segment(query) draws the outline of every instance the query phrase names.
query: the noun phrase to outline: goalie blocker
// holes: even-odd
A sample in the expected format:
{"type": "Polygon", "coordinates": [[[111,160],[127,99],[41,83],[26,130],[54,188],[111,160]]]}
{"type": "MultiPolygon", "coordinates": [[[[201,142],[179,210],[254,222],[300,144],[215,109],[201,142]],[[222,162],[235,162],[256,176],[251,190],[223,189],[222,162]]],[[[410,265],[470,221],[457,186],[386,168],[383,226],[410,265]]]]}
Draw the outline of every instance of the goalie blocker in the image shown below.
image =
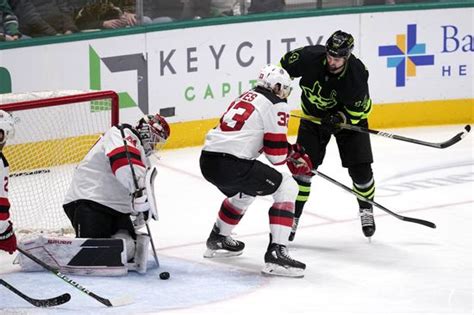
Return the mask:
{"type": "MultiPolygon", "coordinates": [[[[127,240],[121,238],[99,239],[55,237],[43,236],[41,235],[34,239],[23,241],[19,244],[24,250],[32,254],[50,266],[65,274],[96,276],[124,276],[131,270],[140,273],[145,273],[147,269],[147,263],[149,243],[149,235],[138,234],[136,243],[133,261],[127,262],[127,240]]],[[[19,254],[15,260],[20,266],[23,271],[43,271],[43,268],[22,254],[19,254]]]]}

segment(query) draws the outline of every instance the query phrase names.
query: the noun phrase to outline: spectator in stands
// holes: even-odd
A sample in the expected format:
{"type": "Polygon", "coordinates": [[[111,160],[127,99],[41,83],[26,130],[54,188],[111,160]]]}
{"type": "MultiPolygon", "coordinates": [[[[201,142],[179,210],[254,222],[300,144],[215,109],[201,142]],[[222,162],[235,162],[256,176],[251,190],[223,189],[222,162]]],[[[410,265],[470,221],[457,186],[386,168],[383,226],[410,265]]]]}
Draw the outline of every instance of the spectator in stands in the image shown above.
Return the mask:
{"type": "Polygon", "coordinates": [[[136,14],[129,11],[134,10],[134,6],[127,2],[128,5],[124,5],[123,7],[119,7],[109,0],[97,0],[93,1],[87,0],[68,0],[75,11],[75,22],[79,30],[102,29],[115,29],[129,26],[133,26],[137,24],[136,14]]]}
{"type": "Polygon", "coordinates": [[[183,2],[183,10],[182,14],[181,19],[185,20],[205,18],[210,17],[210,0],[182,0],[183,2]]]}
{"type": "Polygon", "coordinates": [[[250,2],[249,0],[243,0],[245,1],[237,0],[210,0],[210,14],[212,17],[225,16],[230,16],[245,15],[249,6],[250,2]]]}
{"type": "Polygon", "coordinates": [[[10,2],[14,11],[18,17],[20,24],[20,30],[22,33],[31,37],[52,36],[64,34],[70,34],[78,31],[78,30],[73,20],[72,10],[64,0],[10,0],[10,2]]]}
{"type": "Polygon", "coordinates": [[[272,12],[276,12],[284,10],[286,3],[285,5],[285,0],[252,0],[248,12],[249,14],[256,13],[272,12]]]}
{"type": "Polygon", "coordinates": [[[183,1],[179,0],[143,0],[143,13],[144,17],[143,24],[158,23],[169,22],[176,21],[181,19],[184,6],[183,1]]]}
{"type": "Polygon", "coordinates": [[[250,3],[249,0],[183,0],[184,2],[183,14],[182,18],[186,19],[207,18],[212,17],[233,16],[246,14],[248,8],[250,3]]]}
{"type": "Polygon", "coordinates": [[[11,41],[18,40],[22,35],[19,29],[19,25],[17,17],[14,13],[12,8],[7,0],[0,0],[0,41],[11,41]]]}

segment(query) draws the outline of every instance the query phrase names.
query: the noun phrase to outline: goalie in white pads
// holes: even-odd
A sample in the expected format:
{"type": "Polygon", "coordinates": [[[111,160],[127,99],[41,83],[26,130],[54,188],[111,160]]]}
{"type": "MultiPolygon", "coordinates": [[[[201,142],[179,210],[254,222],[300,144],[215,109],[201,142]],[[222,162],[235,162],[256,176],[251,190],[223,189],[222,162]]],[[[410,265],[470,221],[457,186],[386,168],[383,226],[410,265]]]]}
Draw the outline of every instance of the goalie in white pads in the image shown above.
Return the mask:
{"type": "Polygon", "coordinates": [[[2,183],[0,189],[0,249],[12,254],[16,251],[16,237],[13,229],[13,225],[10,219],[10,203],[8,197],[9,164],[3,153],[3,148],[5,145],[8,138],[12,138],[14,134],[14,127],[15,121],[10,114],[0,109],[0,174],[2,179],[2,183]]]}
{"type": "MultiPolygon", "coordinates": [[[[87,257],[95,256],[93,248],[88,255],[81,254],[85,245],[98,246],[109,252],[115,259],[103,259],[107,263],[104,267],[115,266],[117,260],[123,260],[121,253],[117,250],[120,246],[114,239],[122,240],[126,254],[125,263],[130,270],[135,270],[141,273],[145,273],[150,239],[147,234],[137,232],[143,225],[137,226],[136,222],[147,222],[152,218],[156,220],[157,216],[154,202],[148,202],[154,193],[146,189],[145,179],[151,163],[148,158],[158,145],[164,145],[170,134],[170,129],[168,124],[162,116],[157,114],[143,116],[134,127],[127,124],[123,124],[110,128],[91,149],[77,167],[65,198],[63,208],[71,223],[79,240],[63,245],[71,249],[71,259],[75,258],[74,270],[80,269],[78,259],[84,262],[84,266],[90,269],[87,262],[87,257]],[[107,241],[97,241],[99,245],[88,239],[110,239],[107,241]],[[137,218],[133,223],[131,216],[137,218]]],[[[45,240],[39,239],[35,241],[41,243],[44,249],[49,245],[56,245],[63,240],[55,238],[45,240]]],[[[64,261],[68,262],[62,271],[70,271],[71,264],[65,257],[64,261]]],[[[35,247],[31,242],[24,247],[35,247]]]]}
{"type": "Polygon", "coordinates": [[[309,158],[298,144],[290,145],[287,141],[287,129],[290,114],[287,99],[291,91],[291,79],[286,71],[278,66],[268,65],[260,71],[256,88],[249,90],[233,101],[221,118],[220,125],[208,132],[200,159],[200,165],[203,176],[227,196],[220,208],[217,219],[206,243],[207,249],[203,257],[210,258],[220,256],[235,256],[241,254],[245,246],[243,242],[233,239],[230,235],[243,216],[247,209],[257,196],[272,195],[274,202],[269,210],[270,240],[267,250],[264,256],[265,266],[262,271],[265,274],[294,277],[303,277],[305,268],[305,264],[291,258],[286,247],[293,222],[294,212],[294,201],[298,192],[298,186],[289,174],[279,172],[272,167],[257,160],[262,152],[273,165],[280,165],[286,163],[293,174],[309,174],[313,166],[309,158]]]}

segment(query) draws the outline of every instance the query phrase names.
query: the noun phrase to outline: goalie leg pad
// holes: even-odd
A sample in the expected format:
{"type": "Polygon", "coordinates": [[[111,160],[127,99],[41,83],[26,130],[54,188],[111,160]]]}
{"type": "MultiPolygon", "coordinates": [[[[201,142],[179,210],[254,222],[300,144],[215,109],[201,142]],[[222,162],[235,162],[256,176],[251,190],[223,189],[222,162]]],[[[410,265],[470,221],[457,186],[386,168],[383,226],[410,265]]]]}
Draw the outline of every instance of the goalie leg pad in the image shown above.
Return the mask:
{"type": "Polygon", "coordinates": [[[134,262],[128,264],[128,269],[135,271],[141,274],[145,274],[147,270],[147,264],[149,252],[150,236],[146,234],[137,234],[136,247],[134,258],[134,262]]]}
{"type": "MultiPolygon", "coordinates": [[[[65,274],[100,276],[122,276],[127,274],[125,247],[124,241],[120,239],[98,239],[76,238],[56,237],[40,236],[36,238],[20,242],[20,247],[39,258],[47,264],[65,274]]],[[[43,271],[43,268],[24,255],[20,254],[17,258],[22,271],[43,271]]]]}
{"type": "Polygon", "coordinates": [[[135,251],[136,245],[134,240],[130,234],[127,230],[120,230],[115,233],[115,234],[111,236],[114,239],[119,239],[123,240],[125,245],[126,251],[126,257],[127,261],[128,261],[132,260],[135,254],[135,251]]]}

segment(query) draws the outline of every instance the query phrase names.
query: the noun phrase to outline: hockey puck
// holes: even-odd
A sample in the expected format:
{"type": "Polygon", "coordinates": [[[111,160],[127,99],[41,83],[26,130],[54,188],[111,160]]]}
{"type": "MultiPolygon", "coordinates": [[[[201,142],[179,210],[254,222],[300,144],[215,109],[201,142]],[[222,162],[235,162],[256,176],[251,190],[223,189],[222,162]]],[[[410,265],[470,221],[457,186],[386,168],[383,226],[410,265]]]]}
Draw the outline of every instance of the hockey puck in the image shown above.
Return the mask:
{"type": "Polygon", "coordinates": [[[159,275],[160,279],[163,280],[168,280],[170,277],[170,273],[168,272],[161,272],[159,275]]]}

